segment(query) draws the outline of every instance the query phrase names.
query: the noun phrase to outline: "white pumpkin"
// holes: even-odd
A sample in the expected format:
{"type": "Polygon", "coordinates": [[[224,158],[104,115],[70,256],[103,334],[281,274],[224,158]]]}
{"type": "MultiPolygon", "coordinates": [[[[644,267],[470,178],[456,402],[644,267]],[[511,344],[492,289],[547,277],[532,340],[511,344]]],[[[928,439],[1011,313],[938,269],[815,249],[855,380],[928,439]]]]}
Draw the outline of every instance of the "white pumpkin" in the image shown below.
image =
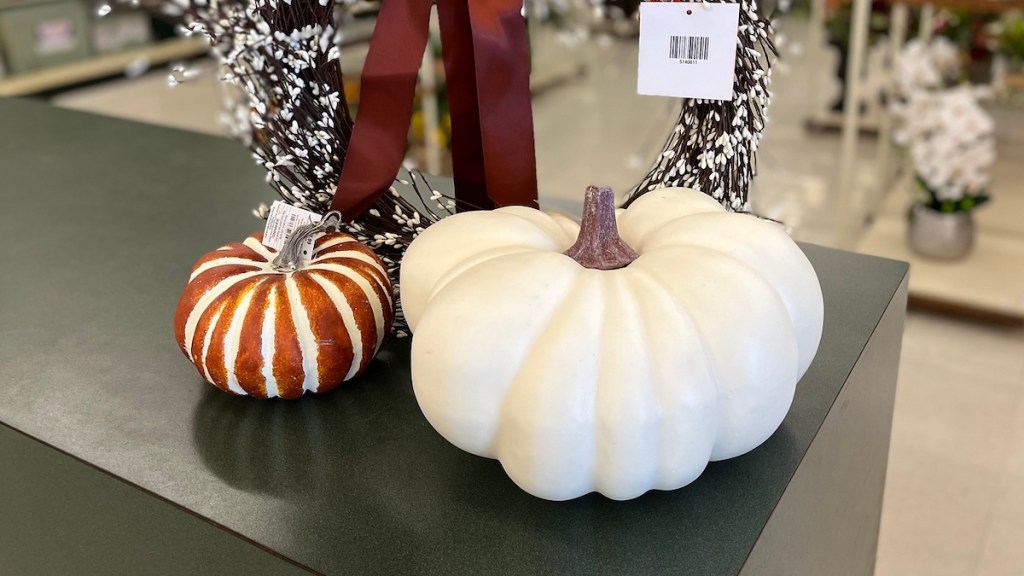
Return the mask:
{"type": "Polygon", "coordinates": [[[409,246],[401,269],[401,297],[412,332],[412,379],[417,400],[429,422],[442,436],[465,451],[499,460],[512,479],[527,492],[546,499],[565,500],[596,491],[614,499],[631,499],[651,489],[672,490],[694,481],[709,462],[739,456],[759,446],[779,427],[790,407],[796,384],[814,358],[822,331],[823,300],[816,274],[801,250],[778,224],[727,211],[706,195],[685,188],[652,191],[615,214],[610,190],[588,192],[584,231],[570,218],[521,207],[457,214],[431,226],[409,246]],[[615,237],[615,219],[622,239],[639,257],[618,269],[589,269],[563,253],[586,236],[599,260],[615,237]],[[612,231],[594,229],[603,209],[612,231]]]}

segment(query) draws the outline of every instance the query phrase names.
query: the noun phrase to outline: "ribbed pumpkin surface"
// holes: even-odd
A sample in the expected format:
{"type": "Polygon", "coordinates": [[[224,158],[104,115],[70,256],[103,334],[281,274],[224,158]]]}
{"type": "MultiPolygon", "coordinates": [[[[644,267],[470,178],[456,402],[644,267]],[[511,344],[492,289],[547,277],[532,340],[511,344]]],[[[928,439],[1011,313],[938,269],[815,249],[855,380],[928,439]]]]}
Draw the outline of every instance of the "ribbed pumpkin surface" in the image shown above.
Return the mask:
{"type": "Polygon", "coordinates": [[[306,392],[323,393],[364,371],[376,353],[393,321],[392,286],[382,263],[372,251],[347,234],[335,233],[317,239],[311,261],[297,272],[279,273],[270,266],[276,252],[262,245],[262,233],[254,234],[241,243],[231,243],[203,256],[194,267],[175,314],[174,326],[177,343],[205,380],[232,394],[266,397],[296,398],[306,392]]]}

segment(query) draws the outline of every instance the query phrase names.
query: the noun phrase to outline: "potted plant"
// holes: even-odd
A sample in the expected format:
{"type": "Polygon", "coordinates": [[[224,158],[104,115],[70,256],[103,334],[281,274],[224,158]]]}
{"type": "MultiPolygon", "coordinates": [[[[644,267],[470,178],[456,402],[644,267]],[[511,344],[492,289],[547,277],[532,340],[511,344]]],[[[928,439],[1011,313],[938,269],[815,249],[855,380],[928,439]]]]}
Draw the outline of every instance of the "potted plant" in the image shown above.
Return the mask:
{"type": "Polygon", "coordinates": [[[909,216],[908,239],[912,247],[923,255],[940,258],[957,258],[965,256],[973,246],[975,232],[972,211],[989,200],[987,193],[991,166],[995,159],[994,122],[978,102],[977,90],[964,86],[935,92],[917,92],[908,100],[909,113],[904,120],[901,138],[909,142],[909,150],[915,172],[919,200],[911,207],[909,216]]]}
{"type": "Polygon", "coordinates": [[[908,239],[914,250],[924,255],[939,258],[959,258],[968,254],[974,243],[975,229],[972,217],[973,210],[988,200],[989,173],[996,156],[993,119],[978,102],[988,94],[988,89],[960,83],[962,64],[957,47],[946,39],[938,37],[926,42],[915,40],[907,44],[896,61],[896,91],[889,105],[899,124],[893,135],[895,141],[907,149],[913,165],[918,198],[909,210],[908,239]]]}
{"type": "Polygon", "coordinates": [[[908,240],[912,248],[920,254],[935,258],[953,259],[963,257],[970,252],[974,244],[975,228],[971,212],[975,208],[989,200],[986,194],[966,195],[956,199],[942,198],[933,189],[929,188],[922,178],[918,176],[917,184],[923,199],[912,206],[909,215],[908,240]]]}

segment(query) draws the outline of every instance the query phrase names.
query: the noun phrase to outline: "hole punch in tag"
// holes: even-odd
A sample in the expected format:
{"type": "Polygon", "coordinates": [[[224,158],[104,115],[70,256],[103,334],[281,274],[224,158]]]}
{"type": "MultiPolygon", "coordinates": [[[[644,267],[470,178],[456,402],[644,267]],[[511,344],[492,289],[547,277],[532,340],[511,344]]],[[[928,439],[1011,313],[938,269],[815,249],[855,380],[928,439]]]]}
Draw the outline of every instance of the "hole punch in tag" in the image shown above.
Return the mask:
{"type": "MultiPolygon", "coordinates": [[[[262,243],[269,248],[279,251],[284,247],[286,241],[295,229],[302,225],[319,223],[323,218],[320,214],[299,208],[279,200],[273,202],[267,220],[262,243]]],[[[302,258],[306,260],[311,258],[316,237],[311,236],[304,241],[301,251],[302,258]]]]}
{"type": "Polygon", "coordinates": [[[640,39],[638,73],[638,94],[716,100],[732,100],[737,52],[737,42],[740,3],[641,2],[640,7],[640,39]]]}

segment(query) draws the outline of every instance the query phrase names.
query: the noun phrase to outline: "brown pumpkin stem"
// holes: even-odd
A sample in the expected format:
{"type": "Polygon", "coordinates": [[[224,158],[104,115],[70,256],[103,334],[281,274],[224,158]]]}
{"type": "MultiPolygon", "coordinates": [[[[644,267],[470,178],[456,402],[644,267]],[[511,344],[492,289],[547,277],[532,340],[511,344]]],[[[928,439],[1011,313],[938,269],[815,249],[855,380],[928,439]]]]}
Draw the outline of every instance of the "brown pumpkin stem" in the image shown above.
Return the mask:
{"type": "Polygon", "coordinates": [[[605,270],[612,270],[625,267],[638,258],[638,254],[622,240],[618,233],[615,215],[615,200],[612,188],[589,186],[586,192],[580,231],[576,243],[564,253],[586,268],[605,270]]]}

